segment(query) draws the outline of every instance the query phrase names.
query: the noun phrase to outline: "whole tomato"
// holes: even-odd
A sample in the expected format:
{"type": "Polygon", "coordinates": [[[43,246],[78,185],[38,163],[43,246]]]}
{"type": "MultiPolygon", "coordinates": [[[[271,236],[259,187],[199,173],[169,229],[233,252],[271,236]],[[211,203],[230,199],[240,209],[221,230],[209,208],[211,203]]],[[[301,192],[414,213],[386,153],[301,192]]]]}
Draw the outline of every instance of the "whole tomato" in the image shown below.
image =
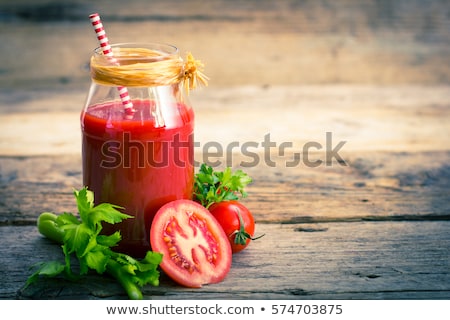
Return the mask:
{"type": "Polygon", "coordinates": [[[234,253],[240,252],[248,246],[251,240],[255,240],[259,238],[253,238],[255,229],[255,221],[253,216],[249,210],[241,203],[235,200],[229,200],[215,203],[209,207],[209,210],[222,227],[226,234],[230,243],[233,254],[234,253]]]}

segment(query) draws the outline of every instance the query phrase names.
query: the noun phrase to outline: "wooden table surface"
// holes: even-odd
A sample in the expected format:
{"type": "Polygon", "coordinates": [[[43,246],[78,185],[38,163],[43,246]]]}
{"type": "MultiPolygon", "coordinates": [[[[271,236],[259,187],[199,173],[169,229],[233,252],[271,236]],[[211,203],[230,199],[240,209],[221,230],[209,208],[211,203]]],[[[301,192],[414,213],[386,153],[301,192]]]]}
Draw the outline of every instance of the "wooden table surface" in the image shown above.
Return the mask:
{"type": "MultiPolygon", "coordinates": [[[[179,287],[163,274],[160,287],[146,286],[143,290],[146,299],[450,299],[450,82],[447,4],[435,1],[426,8],[416,0],[409,10],[382,2],[365,6],[358,1],[347,1],[344,10],[311,2],[295,6],[296,2],[280,1],[276,10],[265,2],[251,11],[241,2],[235,7],[218,0],[211,6],[194,7],[156,1],[151,16],[141,12],[146,1],[136,1],[125,9],[108,1],[81,1],[65,12],[67,20],[58,23],[46,6],[33,3],[29,8],[7,1],[0,6],[5,10],[1,20],[2,56],[6,61],[0,70],[0,145],[0,299],[126,299],[120,286],[107,276],[90,275],[75,283],[60,279],[45,279],[23,290],[31,266],[38,262],[62,258],[61,248],[39,235],[35,225],[37,216],[44,211],[76,211],[71,190],[82,187],[79,117],[88,86],[85,64],[91,48],[95,46],[95,37],[84,16],[92,11],[103,12],[111,37],[118,42],[143,37],[142,41],[156,41],[153,33],[139,30],[154,30],[163,41],[182,45],[183,49],[199,52],[202,59],[209,62],[210,87],[192,93],[191,98],[196,114],[196,158],[199,162],[220,160],[221,164],[243,169],[254,179],[245,202],[257,220],[257,234],[266,234],[234,257],[231,271],[223,282],[197,289],[179,287]],[[225,148],[222,157],[205,159],[205,145],[213,140],[225,148]],[[252,159],[242,152],[242,144],[256,142],[257,164],[242,167],[252,159]],[[68,31],[72,34],[72,47],[56,46],[58,60],[46,50],[65,38],[68,31]],[[326,164],[328,136],[328,154],[342,142],[331,162],[326,164]],[[28,55],[25,44],[34,48],[38,65],[28,55]],[[265,150],[263,143],[268,137],[277,146],[265,150]],[[313,142],[308,154],[302,153],[305,146],[313,142]],[[16,58],[16,52],[24,52],[23,60],[16,58]],[[50,22],[41,21],[42,11],[50,22]],[[221,4],[224,8],[218,16],[217,9],[221,4]],[[241,57],[230,62],[225,57],[241,57]],[[240,146],[225,151],[233,143],[240,146]]],[[[58,11],[65,8],[51,2],[58,11]]]]}
{"type": "MultiPolygon", "coordinates": [[[[220,161],[245,170],[255,181],[248,187],[249,195],[244,202],[254,214],[257,222],[257,233],[266,235],[253,243],[244,251],[233,256],[232,270],[223,282],[198,289],[188,289],[176,285],[163,275],[160,287],[144,287],[145,298],[156,299],[444,299],[450,298],[450,151],[447,144],[430,149],[415,146],[421,136],[404,142],[397,152],[396,138],[434,130],[443,132],[440,142],[448,140],[449,93],[438,88],[410,88],[410,94],[429,94],[436,104],[427,104],[420,108],[405,108],[402,112],[404,119],[420,121],[424,125],[418,128],[413,121],[397,125],[385,114],[393,114],[395,107],[386,102],[397,97],[399,91],[374,88],[365,95],[378,93],[392,95],[379,105],[377,115],[370,117],[374,127],[384,127],[387,132],[373,132],[373,139],[386,147],[386,151],[361,148],[357,133],[351,130],[360,121],[351,114],[359,107],[358,101],[341,110],[340,117],[350,119],[334,132],[333,149],[344,137],[346,142],[331,163],[313,167],[302,161],[294,166],[295,154],[301,151],[294,146],[283,154],[275,147],[268,153],[258,149],[259,164],[246,168],[241,165],[251,160],[239,151],[218,159],[206,158],[201,149],[197,151],[196,160],[220,161]],[[433,123],[434,128],[427,128],[427,123],[433,123]]],[[[4,155],[0,157],[0,242],[1,283],[0,299],[111,299],[126,298],[120,287],[110,278],[92,275],[76,283],[58,279],[42,281],[23,290],[30,266],[37,262],[62,258],[61,248],[39,235],[35,225],[36,217],[43,211],[63,212],[76,210],[71,189],[82,187],[80,153],[73,154],[21,155],[4,155]]],[[[254,89],[282,99],[297,92],[308,106],[314,98],[307,96],[316,90],[323,101],[335,99],[336,91],[343,95],[354,95],[358,87],[317,88],[289,87],[283,89],[254,89]]],[[[313,124],[297,126],[302,120],[293,120],[274,127],[273,133],[282,127],[322,144],[327,132],[320,133],[315,141],[313,124]]],[[[225,89],[205,89],[195,96],[210,99],[224,96],[228,90],[237,101],[245,100],[248,89],[225,89]]],[[[200,144],[206,143],[202,130],[213,117],[206,112],[208,103],[204,101],[196,109],[200,144]]],[[[226,141],[262,141],[266,131],[261,131],[261,140],[252,140],[238,134],[245,131],[246,118],[241,118],[234,123],[238,130],[221,141],[226,145],[226,141]]],[[[228,112],[239,113],[239,107],[229,106],[215,111],[213,115],[226,118],[228,112]]],[[[311,148],[309,161],[326,160],[326,153],[311,148]]],[[[261,114],[259,124],[276,117],[277,109],[266,108],[267,119],[261,114]]],[[[64,140],[64,132],[50,126],[44,131],[64,140]]],[[[77,123],[78,112],[63,115],[77,123]]],[[[292,139],[293,146],[299,145],[302,139],[292,139]]],[[[326,120],[323,129],[333,124],[332,120],[326,120]]],[[[277,145],[281,143],[274,134],[272,138],[277,145]]],[[[289,114],[303,116],[299,105],[299,112],[289,114]]]]}

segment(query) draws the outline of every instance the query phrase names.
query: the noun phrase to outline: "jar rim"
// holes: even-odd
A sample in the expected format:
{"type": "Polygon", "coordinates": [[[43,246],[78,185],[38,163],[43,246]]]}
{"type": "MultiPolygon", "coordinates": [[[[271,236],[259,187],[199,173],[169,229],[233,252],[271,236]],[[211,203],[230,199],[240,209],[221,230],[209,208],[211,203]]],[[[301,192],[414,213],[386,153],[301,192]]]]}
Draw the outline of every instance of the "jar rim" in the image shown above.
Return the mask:
{"type": "MultiPolygon", "coordinates": [[[[156,61],[164,60],[180,56],[179,55],[179,50],[176,46],[168,44],[163,43],[151,42],[147,43],[133,42],[125,42],[121,43],[115,43],[110,45],[114,57],[118,58],[122,61],[131,60],[135,61],[138,60],[144,60],[148,62],[149,59],[156,61]],[[130,55],[128,54],[124,55],[120,55],[121,49],[136,49],[139,48],[149,50],[153,53],[157,53],[157,55],[148,56],[144,55],[130,55]]],[[[94,55],[97,59],[104,56],[103,52],[104,48],[100,46],[94,49],[94,55]]]]}

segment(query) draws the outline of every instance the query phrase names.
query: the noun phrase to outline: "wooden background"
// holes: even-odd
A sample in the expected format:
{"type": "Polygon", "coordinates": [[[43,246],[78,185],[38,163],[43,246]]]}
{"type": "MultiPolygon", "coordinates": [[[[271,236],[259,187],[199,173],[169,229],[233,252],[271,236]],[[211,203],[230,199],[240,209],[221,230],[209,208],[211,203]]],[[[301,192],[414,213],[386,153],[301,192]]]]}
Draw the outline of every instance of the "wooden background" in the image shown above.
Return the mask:
{"type": "Polygon", "coordinates": [[[161,42],[177,45],[182,53],[189,51],[206,63],[212,85],[279,85],[355,83],[372,84],[449,84],[450,72],[448,62],[450,37],[449,32],[449,1],[431,0],[365,0],[315,1],[287,0],[275,1],[267,0],[157,1],[135,0],[126,2],[114,0],[74,0],[70,1],[35,0],[2,0],[0,4],[1,73],[0,86],[6,89],[24,87],[53,89],[57,86],[73,88],[77,83],[82,88],[89,83],[86,67],[90,55],[97,42],[86,15],[93,12],[100,12],[111,42],[161,42]]]}
{"type": "MultiPolygon", "coordinates": [[[[21,290],[28,274],[26,269],[33,263],[61,255],[58,248],[39,236],[34,225],[39,213],[46,210],[58,212],[75,210],[71,190],[81,187],[79,115],[89,86],[88,58],[98,42],[86,16],[96,11],[101,14],[111,42],[163,42],[177,45],[182,52],[189,51],[206,64],[206,73],[211,79],[209,87],[192,92],[190,97],[196,113],[196,160],[205,161],[204,145],[211,141],[219,142],[225,149],[230,143],[258,142],[259,165],[244,169],[254,178],[245,202],[256,216],[258,231],[267,235],[233,260],[232,272],[224,283],[199,290],[178,288],[166,278],[160,288],[145,288],[146,297],[167,299],[202,298],[266,298],[270,299],[331,298],[397,298],[450,299],[449,257],[450,253],[450,140],[450,1],[405,1],[263,1],[143,1],[54,1],[4,0],[0,3],[0,226],[0,298],[124,298],[119,288],[106,279],[95,276],[77,285],[57,282],[45,282],[26,291],[21,290]],[[326,132],[332,132],[333,146],[346,141],[339,153],[343,160],[311,169],[302,161],[292,168],[285,164],[299,155],[303,160],[302,147],[309,142],[319,142],[324,148],[308,154],[311,160],[325,159],[326,132]],[[275,147],[266,153],[261,143],[268,133],[277,146],[285,142],[293,144],[284,155],[275,147]],[[268,165],[269,156],[275,165],[268,165]]],[[[221,164],[236,167],[249,160],[237,148],[219,158],[221,164]]]]}

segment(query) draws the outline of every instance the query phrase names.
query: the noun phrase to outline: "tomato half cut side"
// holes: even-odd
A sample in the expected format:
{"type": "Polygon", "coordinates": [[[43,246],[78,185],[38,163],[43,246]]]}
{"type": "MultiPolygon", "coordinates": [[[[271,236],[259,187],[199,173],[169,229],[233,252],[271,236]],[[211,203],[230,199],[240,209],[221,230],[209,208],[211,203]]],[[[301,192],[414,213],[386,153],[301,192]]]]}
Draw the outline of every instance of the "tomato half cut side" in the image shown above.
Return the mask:
{"type": "Polygon", "coordinates": [[[161,207],[156,214],[153,220],[150,232],[150,241],[152,250],[163,254],[163,259],[160,266],[164,272],[176,282],[182,286],[197,288],[205,284],[217,283],[223,280],[231,269],[232,256],[231,247],[225,233],[220,225],[208,210],[199,204],[191,200],[175,200],[161,207]]]}

